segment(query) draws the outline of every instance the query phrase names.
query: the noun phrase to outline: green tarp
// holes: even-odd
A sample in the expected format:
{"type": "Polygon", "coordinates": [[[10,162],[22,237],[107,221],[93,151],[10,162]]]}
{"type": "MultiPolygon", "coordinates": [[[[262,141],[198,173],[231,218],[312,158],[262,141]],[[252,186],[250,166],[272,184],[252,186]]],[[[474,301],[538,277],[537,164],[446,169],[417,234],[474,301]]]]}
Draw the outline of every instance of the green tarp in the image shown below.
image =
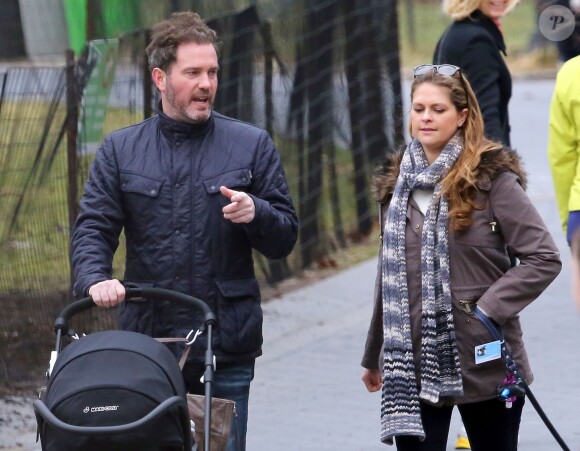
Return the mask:
{"type": "Polygon", "coordinates": [[[70,48],[78,54],[84,49],[85,43],[89,40],[108,38],[115,38],[126,32],[142,27],[140,16],[140,11],[144,6],[143,1],[135,0],[63,0],[68,32],[70,48]]]}

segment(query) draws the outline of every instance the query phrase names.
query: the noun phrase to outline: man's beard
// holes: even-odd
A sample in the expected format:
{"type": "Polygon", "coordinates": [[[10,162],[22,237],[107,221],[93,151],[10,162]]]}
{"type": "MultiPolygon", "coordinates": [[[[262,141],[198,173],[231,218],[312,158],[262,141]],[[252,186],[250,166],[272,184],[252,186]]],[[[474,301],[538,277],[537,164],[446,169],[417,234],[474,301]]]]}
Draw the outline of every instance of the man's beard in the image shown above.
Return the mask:
{"type": "MultiPolygon", "coordinates": [[[[213,107],[211,100],[208,100],[209,106],[209,110],[202,112],[192,112],[188,110],[189,103],[182,102],[177,100],[175,95],[175,91],[169,82],[166,89],[166,100],[180,117],[181,118],[174,118],[182,121],[196,124],[206,122],[210,117],[213,107]]],[[[203,95],[209,98],[209,94],[203,94],[203,95]]]]}

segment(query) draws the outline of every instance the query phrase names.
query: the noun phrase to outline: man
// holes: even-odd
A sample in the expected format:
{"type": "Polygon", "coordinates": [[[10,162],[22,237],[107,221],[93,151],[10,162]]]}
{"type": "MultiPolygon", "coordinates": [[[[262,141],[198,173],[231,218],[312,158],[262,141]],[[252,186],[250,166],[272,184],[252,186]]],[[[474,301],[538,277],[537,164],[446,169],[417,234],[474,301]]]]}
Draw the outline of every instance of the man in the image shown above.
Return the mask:
{"type": "MultiPolygon", "coordinates": [[[[107,137],[95,157],[80,205],[80,212],[72,236],[72,256],[75,278],[75,293],[79,296],[90,295],[98,306],[109,307],[119,305],[120,327],[157,337],[186,336],[194,324],[200,324],[200,314],[176,304],[145,301],[124,301],[125,287],[112,277],[112,262],[122,228],[125,233],[127,249],[125,281],[179,291],[205,300],[217,316],[218,324],[213,344],[217,359],[213,396],[235,400],[237,415],[227,450],[245,450],[249,387],[254,374],[254,360],[261,354],[262,334],[262,314],[259,289],[254,272],[252,254],[253,248],[272,259],[283,258],[291,252],[297,237],[297,221],[279,155],[266,131],[224,116],[212,110],[218,84],[218,42],[216,34],[194,12],[174,13],[170,19],[155,25],[147,52],[153,80],[162,97],[158,115],[139,124],[116,131],[107,137]]],[[[190,392],[204,393],[199,379],[202,375],[205,344],[198,339],[182,372],[190,392]]]]}
{"type": "Polygon", "coordinates": [[[580,86],[578,82],[578,74],[580,74],[580,56],[576,56],[563,64],[558,73],[550,108],[548,154],[555,190],[556,198],[562,226],[569,244],[575,232],[580,227],[580,170],[579,166],[580,158],[580,86]]]}

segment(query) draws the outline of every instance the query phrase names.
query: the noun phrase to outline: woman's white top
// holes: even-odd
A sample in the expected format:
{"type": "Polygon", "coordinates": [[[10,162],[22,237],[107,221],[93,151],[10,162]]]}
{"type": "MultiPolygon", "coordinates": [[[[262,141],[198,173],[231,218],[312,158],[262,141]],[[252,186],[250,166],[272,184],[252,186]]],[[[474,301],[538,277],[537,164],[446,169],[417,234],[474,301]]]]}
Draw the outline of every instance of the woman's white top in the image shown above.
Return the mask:
{"type": "Polygon", "coordinates": [[[430,204],[433,196],[434,191],[432,188],[431,190],[415,189],[412,193],[413,198],[419,207],[424,216],[425,215],[430,204]]]}

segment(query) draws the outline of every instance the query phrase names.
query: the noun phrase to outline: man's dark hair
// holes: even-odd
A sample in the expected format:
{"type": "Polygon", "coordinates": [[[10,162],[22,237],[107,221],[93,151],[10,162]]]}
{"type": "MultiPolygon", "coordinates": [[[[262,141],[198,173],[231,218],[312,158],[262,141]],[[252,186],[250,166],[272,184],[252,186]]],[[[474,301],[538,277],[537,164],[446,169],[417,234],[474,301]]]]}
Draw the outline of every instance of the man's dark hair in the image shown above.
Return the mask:
{"type": "Polygon", "coordinates": [[[172,65],[176,60],[177,47],[182,44],[194,43],[199,45],[208,44],[213,45],[219,58],[221,43],[218,38],[216,32],[207,26],[198,14],[193,12],[181,12],[177,13],[173,13],[170,18],[155,25],[152,30],[151,40],[146,49],[147,56],[150,69],[157,67],[169,74],[172,65]]]}

